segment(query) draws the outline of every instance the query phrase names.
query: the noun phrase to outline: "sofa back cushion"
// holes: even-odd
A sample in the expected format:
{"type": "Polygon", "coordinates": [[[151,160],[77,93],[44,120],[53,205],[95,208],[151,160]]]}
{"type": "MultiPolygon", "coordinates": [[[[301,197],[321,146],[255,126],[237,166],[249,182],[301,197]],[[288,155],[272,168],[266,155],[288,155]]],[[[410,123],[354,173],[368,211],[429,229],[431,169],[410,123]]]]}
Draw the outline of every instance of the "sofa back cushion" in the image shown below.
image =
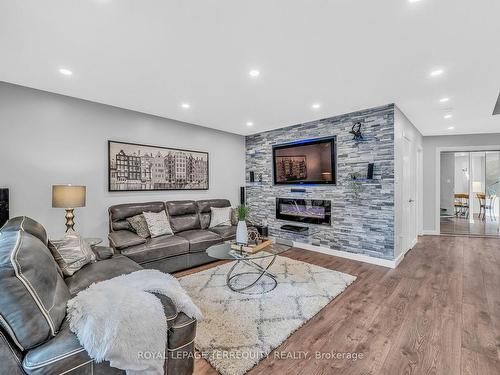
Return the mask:
{"type": "Polygon", "coordinates": [[[3,227],[1,228],[1,232],[9,232],[22,230],[36,237],[45,244],[48,245],[48,237],[46,231],[42,225],[36,221],[28,217],[24,216],[18,216],[20,217],[15,217],[7,221],[3,227]]]}
{"type": "Polygon", "coordinates": [[[28,218],[14,218],[12,223],[7,223],[7,228],[0,230],[0,323],[4,331],[8,333],[14,343],[22,350],[33,348],[56,335],[66,314],[66,304],[70,296],[69,290],[59,272],[55,261],[43,240],[45,231],[40,229],[41,225],[28,218]],[[18,224],[18,230],[12,229],[18,224]],[[37,235],[31,234],[29,230],[37,235]]]}
{"type": "Polygon", "coordinates": [[[167,212],[170,220],[171,227],[174,233],[177,233],[183,231],[195,229],[201,229],[200,220],[196,203],[195,201],[187,201],[170,201],[166,203],[167,212]]]}
{"type": "Polygon", "coordinates": [[[143,203],[139,203],[121,204],[112,206],[108,209],[109,215],[110,227],[110,231],[127,230],[133,231],[132,227],[126,219],[143,213],[144,212],[159,212],[165,209],[165,204],[162,202],[147,202],[143,203]]]}
{"type": "Polygon", "coordinates": [[[209,226],[211,218],[211,207],[220,208],[227,207],[231,207],[230,201],[226,199],[211,199],[209,200],[200,200],[196,202],[200,216],[201,225],[202,229],[207,229],[209,226]]]}

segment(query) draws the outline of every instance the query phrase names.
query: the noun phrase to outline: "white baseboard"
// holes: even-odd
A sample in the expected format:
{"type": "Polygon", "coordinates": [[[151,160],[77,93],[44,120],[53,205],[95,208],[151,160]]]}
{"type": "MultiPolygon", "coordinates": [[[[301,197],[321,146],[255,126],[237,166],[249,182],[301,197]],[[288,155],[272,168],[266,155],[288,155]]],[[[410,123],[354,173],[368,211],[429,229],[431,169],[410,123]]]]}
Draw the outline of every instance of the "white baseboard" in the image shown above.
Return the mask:
{"type": "Polygon", "coordinates": [[[410,245],[410,248],[400,254],[399,255],[395,260],[394,262],[395,262],[396,267],[399,265],[404,258],[407,253],[417,245],[418,241],[418,237],[416,237],[412,242],[410,245]]]}
{"type": "Polygon", "coordinates": [[[414,239],[410,247],[405,253],[405,254],[411,249],[415,246],[416,246],[418,241],[418,237],[414,239]]]}
{"type": "Polygon", "coordinates": [[[406,254],[406,252],[404,253],[402,253],[395,259],[394,264],[395,262],[395,266],[391,268],[396,268],[402,261],[404,258],[406,254]]]}
{"type": "Polygon", "coordinates": [[[439,231],[433,230],[423,230],[422,233],[422,235],[434,235],[432,236],[440,235],[439,231]]]}
{"type": "Polygon", "coordinates": [[[293,246],[295,247],[313,251],[330,255],[349,259],[372,264],[394,269],[401,261],[404,256],[404,254],[395,260],[389,260],[372,257],[366,255],[346,252],[332,249],[325,247],[302,243],[293,241],[293,246]]]}

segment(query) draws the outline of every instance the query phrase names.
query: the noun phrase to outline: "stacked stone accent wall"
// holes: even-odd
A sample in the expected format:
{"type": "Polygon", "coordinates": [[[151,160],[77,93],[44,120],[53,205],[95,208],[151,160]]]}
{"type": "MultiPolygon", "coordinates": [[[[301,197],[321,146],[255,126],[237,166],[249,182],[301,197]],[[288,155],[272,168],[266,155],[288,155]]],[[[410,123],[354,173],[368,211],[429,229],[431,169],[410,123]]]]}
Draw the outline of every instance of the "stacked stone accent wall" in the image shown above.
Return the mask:
{"type": "Polygon", "coordinates": [[[394,259],[394,104],[383,106],[252,135],[246,137],[247,202],[251,209],[250,220],[260,224],[267,220],[271,236],[294,240],[300,242],[317,244],[334,249],[386,259],[394,259]],[[303,186],[307,193],[292,193],[290,188],[298,186],[273,185],[272,146],[300,140],[319,138],[330,136],[337,136],[337,185],[311,185],[303,186]],[[277,197],[292,198],[326,199],[332,201],[332,226],[310,225],[313,236],[308,237],[282,231],[278,229],[284,224],[294,223],[276,219],[275,202],[277,197]],[[348,183],[351,173],[359,172],[366,173],[367,163],[374,163],[374,179],[370,181],[363,181],[357,197],[348,183]],[[349,133],[353,124],[359,121],[362,125],[364,141],[358,142],[353,140],[353,135],[349,133]],[[249,171],[254,171],[256,182],[249,182],[249,171]],[[263,182],[258,182],[260,174],[263,182]]]}

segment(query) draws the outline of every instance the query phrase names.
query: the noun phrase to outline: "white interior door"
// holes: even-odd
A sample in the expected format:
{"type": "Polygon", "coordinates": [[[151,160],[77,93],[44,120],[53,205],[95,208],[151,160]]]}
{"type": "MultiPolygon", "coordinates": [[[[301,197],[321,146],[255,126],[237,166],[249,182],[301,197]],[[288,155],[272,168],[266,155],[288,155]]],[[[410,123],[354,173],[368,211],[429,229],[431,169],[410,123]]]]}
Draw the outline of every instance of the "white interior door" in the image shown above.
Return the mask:
{"type": "Polygon", "coordinates": [[[408,251],[413,245],[417,236],[417,211],[415,202],[416,194],[416,175],[417,171],[416,160],[417,155],[412,152],[412,143],[410,139],[403,137],[403,165],[402,198],[403,202],[402,209],[402,216],[403,252],[408,251]]]}

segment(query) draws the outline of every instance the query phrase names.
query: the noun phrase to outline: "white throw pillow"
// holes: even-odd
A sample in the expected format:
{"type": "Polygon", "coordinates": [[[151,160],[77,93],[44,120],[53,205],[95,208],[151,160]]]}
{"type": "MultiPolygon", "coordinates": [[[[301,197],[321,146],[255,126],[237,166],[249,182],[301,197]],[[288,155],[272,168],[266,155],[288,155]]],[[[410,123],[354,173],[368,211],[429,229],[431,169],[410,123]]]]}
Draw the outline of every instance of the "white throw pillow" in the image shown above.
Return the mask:
{"type": "Polygon", "coordinates": [[[212,228],[216,226],[231,226],[232,209],[231,207],[227,207],[221,208],[211,207],[211,218],[209,228],[212,228]]]}
{"type": "Polygon", "coordinates": [[[68,231],[62,239],[58,240],[49,240],[49,248],[54,258],[65,276],[71,276],[85,265],[96,259],[96,257],[89,244],[77,233],[73,231],[68,231]]]}
{"type": "Polygon", "coordinates": [[[143,212],[144,217],[146,221],[148,228],[152,238],[158,237],[164,235],[172,235],[173,233],[169,220],[167,216],[166,211],[162,211],[157,213],[151,212],[143,212]]]}

